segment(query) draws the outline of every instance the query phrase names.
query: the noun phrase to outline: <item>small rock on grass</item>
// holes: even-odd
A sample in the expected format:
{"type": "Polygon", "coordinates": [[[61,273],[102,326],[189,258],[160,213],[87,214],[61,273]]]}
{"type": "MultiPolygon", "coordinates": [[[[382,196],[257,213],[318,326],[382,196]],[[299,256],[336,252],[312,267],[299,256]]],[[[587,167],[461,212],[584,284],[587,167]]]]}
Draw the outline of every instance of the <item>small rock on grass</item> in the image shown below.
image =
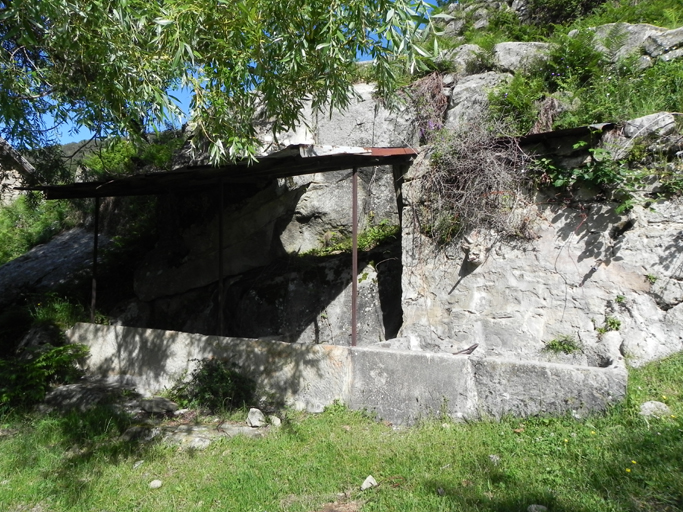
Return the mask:
{"type": "Polygon", "coordinates": [[[151,398],[140,400],[140,408],[147,413],[156,414],[171,414],[178,410],[178,405],[170,400],[162,397],[151,397],[151,398]]]}
{"type": "Polygon", "coordinates": [[[547,512],[548,509],[544,505],[533,504],[528,507],[527,512],[547,512]]]}
{"type": "Polygon", "coordinates": [[[279,417],[272,415],[268,417],[268,419],[270,423],[273,427],[277,427],[281,426],[282,421],[281,420],[279,417]]]}
{"type": "Polygon", "coordinates": [[[372,475],[369,475],[365,480],[361,486],[362,491],[366,490],[370,488],[377,487],[378,485],[377,481],[374,479],[372,475]]]}
{"type": "Polygon", "coordinates": [[[265,426],[267,423],[266,419],[264,415],[260,410],[255,408],[251,408],[248,414],[247,421],[247,425],[255,428],[265,426]]]}
{"type": "Polygon", "coordinates": [[[152,480],[154,481],[150,482],[149,487],[151,489],[157,489],[161,487],[163,485],[161,480],[152,480]]]}
{"type": "Polygon", "coordinates": [[[640,415],[644,417],[662,417],[670,415],[671,411],[667,405],[661,402],[657,401],[649,401],[642,404],[640,408],[640,415]]]}

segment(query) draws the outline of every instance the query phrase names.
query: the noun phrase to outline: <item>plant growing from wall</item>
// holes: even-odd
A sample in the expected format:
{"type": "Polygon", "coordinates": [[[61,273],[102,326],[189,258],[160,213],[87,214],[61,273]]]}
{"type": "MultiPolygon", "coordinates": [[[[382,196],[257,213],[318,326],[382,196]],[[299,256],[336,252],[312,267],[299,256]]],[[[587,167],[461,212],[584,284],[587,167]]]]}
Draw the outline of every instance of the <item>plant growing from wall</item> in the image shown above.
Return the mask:
{"type": "MultiPolygon", "coordinates": [[[[379,224],[367,228],[358,234],[358,247],[359,251],[368,251],[383,244],[397,240],[400,233],[400,226],[392,224],[384,218],[379,224]]],[[[348,252],[352,251],[352,240],[350,236],[335,232],[329,232],[321,243],[321,247],[306,252],[301,256],[325,256],[348,252]]]]}
{"type": "Polygon", "coordinates": [[[443,130],[433,138],[429,169],[420,177],[418,185],[421,189],[424,203],[416,206],[416,217],[421,232],[442,244],[447,244],[467,231],[477,228],[488,228],[504,235],[519,235],[529,238],[528,220],[517,214],[520,204],[524,203],[522,196],[526,181],[524,169],[530,159],[519,147],[514,139],[494,137],[495,132],[487,129],[485,119],[475,119],[468,125],[467,129],[457,133],[443,130]]]}
{"type": "Polygon", "coordinates": [[[618,331],[621,326],[621,321],[615,317],[607,316],[603,325],[596,328],[599,337],[608,332],[613,331],[618,331]]]}
{"type": "MultiPolygon", "coordinates": [[[[638,202],[634,194],[641,184],[643,179],[650,171],[645,171],[637,165],[629,165],[630,157],[627,156],[620,160],[616,161],[611,151],[601,147],[594,147],[587,150],[589,154],[585,164],[577,167],[568,168],[557,165],[551,159],[545,158],[537,159],[533,167],[537,173],[535,180],[538,186],[551,186],[561,190],[571,198],[580,187],[596,188],[599,194],[619,204],[616,209],[616,213],[622,213],[633,207],[638,202]]],[[[580,149],[588,145],[584,140],[574,145],[574,149],[580,149]]]]}
{"type": "Polygon", "coordinates": [[[561,335],[545,343],[544,351],[556,353],[563,353],[568,355],[582,350],[581,343],[574,337],[570,335],[561,335]]]}
{"type": "Polygon", "coordinates": [[[406,89],[412,101],[415,111],[416,120],[420,133],[420,137],[423,142],[428,142],[443,127],[444,117],[448,104],[448,99],[443,93],[443,84],[441,75],[436,71],[416,81],[406,89]]]}

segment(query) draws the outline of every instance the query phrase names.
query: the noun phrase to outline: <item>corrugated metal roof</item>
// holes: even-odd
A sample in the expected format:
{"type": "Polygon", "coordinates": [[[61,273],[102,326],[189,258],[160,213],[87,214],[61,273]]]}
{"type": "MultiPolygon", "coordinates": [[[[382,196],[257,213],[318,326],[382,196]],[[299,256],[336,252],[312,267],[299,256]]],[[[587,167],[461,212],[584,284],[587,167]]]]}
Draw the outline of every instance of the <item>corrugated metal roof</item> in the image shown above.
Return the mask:
{"type": "Polygon", "coordinates": [[[190,191],[207,188],[223,183],[244,183],[309,174],[364,167],[400,164],[407,164],[417,153],[409,148],[374,148],[306,145],[295,145],[261,158],[256,163],[244,160],[225,166],[196,166],[177,169],[173,171],[140,174],[99,182],[86,182],[63,185],[24,187],[19,190],[43,191],[47,199],[81,198],[142,195],[153,195],[176,191],[190,191]]]}

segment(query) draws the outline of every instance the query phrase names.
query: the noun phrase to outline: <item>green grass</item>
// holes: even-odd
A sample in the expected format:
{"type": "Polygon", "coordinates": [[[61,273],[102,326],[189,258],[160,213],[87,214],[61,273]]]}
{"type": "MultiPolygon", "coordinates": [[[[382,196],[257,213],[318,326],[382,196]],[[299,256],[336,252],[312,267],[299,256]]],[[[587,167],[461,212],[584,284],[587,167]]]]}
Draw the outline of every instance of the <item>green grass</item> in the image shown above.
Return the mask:
{"type": "Polygon", "coordinates": [[[578,421],[569,417],[520,419],[507,418],[500,422],[454,423],[436,417],[410,429],[395,430],[362,414],[336,406],[319,415],[288,413],[282,427],[264,439],[233,438],[215,442],[206,451],[190,453],[156,444],[136,445],[123,442],[117,438],[130,422],[101,410],[88,414],[42,416],[7,413],[0,421],[0,510],[20,510],[37,505],[49,511],[155,511],[159,510],[316,511],[345,491],[362,505],[362,511],[524,511],[533,503],[547,505],[551,511],[675,511],[683,508],[683,424],[679,418],[683,408],[683,354],[633,372],[627,401],[606,413],[578,421]],[[675,417],[645,421],[636,414],[641,402],[654,399],[668,403],[675,417]],[[359,485],[371,473],[380,487],[360,493],[359,485]],[[164,482],[158,491],[147,488],[154,478],[164,482]],[[145,461],[135,469],[135,461],[145,461]]]}

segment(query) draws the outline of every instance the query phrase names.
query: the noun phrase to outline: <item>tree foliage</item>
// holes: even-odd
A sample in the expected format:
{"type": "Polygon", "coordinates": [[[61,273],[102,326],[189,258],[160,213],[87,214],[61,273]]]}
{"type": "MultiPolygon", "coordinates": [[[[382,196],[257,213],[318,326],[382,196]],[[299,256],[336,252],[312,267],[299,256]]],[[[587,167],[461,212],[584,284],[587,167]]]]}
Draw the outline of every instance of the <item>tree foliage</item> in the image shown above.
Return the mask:
{"type": "Polygon", "coordinates": [[[373,73],[381,95],[391,93],[396,81],[392,64],[398,59],[413,69],[418,53],[426,53],[414,43],[425,24],[429,5],[422,0],[277,0],[161,0],[153,3],[146,0],[0,0],[0,135],[20,149],[42,146],[56,137],[55,127],[72,123],[102,135],[140,136],[161,123],[175,120],[179,112],[170,91],[184,86],[191,91],[192,124],[211,144],[213,161],[254,153],[252,121],[257,112],[275,120],[275,130],[292,128],[301,116],[305,99],[311,99],[315,109],[324,105],[342,108],[348,104],[354,62],[361,53],[374,59],[373,73]]]}

